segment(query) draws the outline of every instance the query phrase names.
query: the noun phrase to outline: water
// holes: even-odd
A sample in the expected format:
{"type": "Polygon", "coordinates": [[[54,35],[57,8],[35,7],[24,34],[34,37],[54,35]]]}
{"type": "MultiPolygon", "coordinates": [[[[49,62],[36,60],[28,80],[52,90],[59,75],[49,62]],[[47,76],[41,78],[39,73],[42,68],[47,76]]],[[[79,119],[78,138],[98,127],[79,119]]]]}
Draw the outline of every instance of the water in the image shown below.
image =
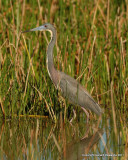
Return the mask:
{"type": "Polygon", "coordinates": [[[86,120],[82,113],[82,116],[78,119],[74,120],[72,124],[68,121],[65,124],[61,115],[57,123],[57,124],[52,123],[49,118],[40,118],[34,117],[36,118],[25,117],[9,119],[5,121],[1,119],[0,124],[0,160],[19,160],[26,159],[31,160],[29,159],[36,160],[58,160],[64,159],[68,160],[91,159],[120,159],[124,158],[124,153],[125,147],[120,125],[118,125],[116,135],[115,133],[113,124],[112,117],[108,118],[102,117],[99,119],[96,117],[90,120],[87,125],[86,120]]]}

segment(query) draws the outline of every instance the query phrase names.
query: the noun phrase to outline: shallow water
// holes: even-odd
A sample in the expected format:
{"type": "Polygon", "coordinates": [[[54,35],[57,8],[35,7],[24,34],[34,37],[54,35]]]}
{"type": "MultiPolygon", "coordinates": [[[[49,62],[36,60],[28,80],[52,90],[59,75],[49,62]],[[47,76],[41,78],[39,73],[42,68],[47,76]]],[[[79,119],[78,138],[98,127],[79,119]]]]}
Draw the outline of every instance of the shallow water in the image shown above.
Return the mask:
{"type": "Polygon", "coordinates": [[[105,118],[101,117],[101,118],[95,117],[89,119],[91,119],[87,125],[86,121],[86,117],[82,114],[79,119],[74,120],[72,124],[68,121],[65,123],[63,122],[63,118],[61,117],[57,123],[57,124],[52,123],[49,118],[36,118],[23,117],[4,120],[4,122],[1,118],[0,125],[0,159],[7,160],[5,159],[14,160],[30,159],[35,160],[53,160],[64,159],[68,160],[91,159],[120,159],[124,157],[124,142],[122,136],[121,130],[119,125],[115,132],[113,124],[112,118],[105,118]]]}

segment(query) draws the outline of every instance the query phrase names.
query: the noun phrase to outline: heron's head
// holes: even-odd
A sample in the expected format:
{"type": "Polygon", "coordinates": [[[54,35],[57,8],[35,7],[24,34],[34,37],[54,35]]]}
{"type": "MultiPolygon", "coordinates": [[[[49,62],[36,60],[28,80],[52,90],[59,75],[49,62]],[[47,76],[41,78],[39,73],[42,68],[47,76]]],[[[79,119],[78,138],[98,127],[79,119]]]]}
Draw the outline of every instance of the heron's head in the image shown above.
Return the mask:
{"type": "Polygon", "coordinates": [[[34,31],[47,31],[45,30],[52,31],[56,29],[53,27],[54,26],[49,23],[45,23],[45,24],[40,26],[36,28],[31,29],[26,31],[23,31],[22,33],[34,31]]]}

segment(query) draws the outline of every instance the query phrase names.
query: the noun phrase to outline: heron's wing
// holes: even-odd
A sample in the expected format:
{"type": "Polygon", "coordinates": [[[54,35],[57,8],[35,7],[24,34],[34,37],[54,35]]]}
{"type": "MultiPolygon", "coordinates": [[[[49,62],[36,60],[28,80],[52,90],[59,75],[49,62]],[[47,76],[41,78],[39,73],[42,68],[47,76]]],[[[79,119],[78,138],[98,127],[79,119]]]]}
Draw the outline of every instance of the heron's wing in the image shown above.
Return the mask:
{"type": "Polygon", "coordinates": [[[98,115],[100,115],[102,111],[100,107],[94,100],[91,96],[76,80],[62,72],[60,72],[60,81],[59,86],[61,90],[62,94],[65,98],[68,98],[70,102],[71,102],[87,109],[89,109],[96,113],[98,115]]]}

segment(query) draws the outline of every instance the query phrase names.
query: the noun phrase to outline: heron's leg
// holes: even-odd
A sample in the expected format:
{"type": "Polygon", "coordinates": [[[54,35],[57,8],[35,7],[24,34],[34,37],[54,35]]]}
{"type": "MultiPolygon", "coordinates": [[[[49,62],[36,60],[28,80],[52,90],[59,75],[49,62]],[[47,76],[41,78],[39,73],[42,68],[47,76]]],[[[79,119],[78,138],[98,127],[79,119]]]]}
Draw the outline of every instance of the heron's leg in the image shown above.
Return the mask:
{"type": "Polygon", "coordinates": [[[76,112],[73,108],[73,114],[74,114],[71,120],[70,121],[71,124],[72,122],[76,117],[76,112]]]}
{"type": "Polygon", "coordinates": [[[81,107],[82,109],[85,113],[87,117],[87,124],[89,120],[89,114],[85,108],[83,107],[81,107]]]}

